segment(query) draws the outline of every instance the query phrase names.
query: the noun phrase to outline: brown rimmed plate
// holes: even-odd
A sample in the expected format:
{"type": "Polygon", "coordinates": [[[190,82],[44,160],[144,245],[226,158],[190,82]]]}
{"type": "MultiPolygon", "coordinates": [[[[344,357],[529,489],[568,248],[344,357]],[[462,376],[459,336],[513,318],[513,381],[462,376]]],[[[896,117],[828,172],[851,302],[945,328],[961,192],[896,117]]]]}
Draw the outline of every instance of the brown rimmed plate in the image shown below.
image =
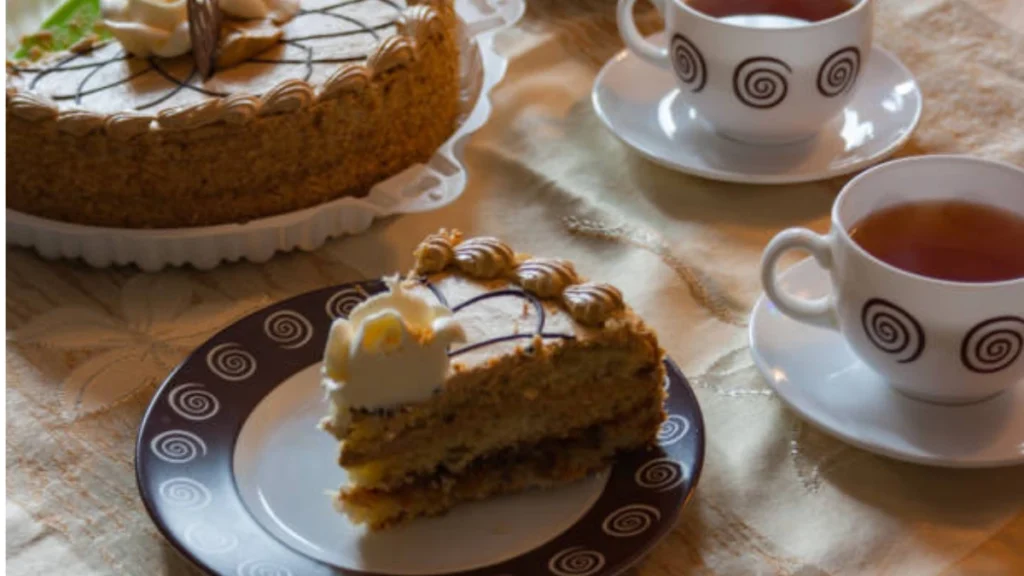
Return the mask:
{"type": "Polygon", "coordinates": [[[349,312],[358,302],[385,288],[381,281],[367,281],[323,289],[289,299],[250,315],[217,334],[186,359],[158,390],[141,423],[136,449],[136,475],[142,499],[155,524],[174,547],[195,564],[212,573],[236,576],[342,575],[347,576],[438,574],[463,576],[550,575],[559,576],[609,576],[619,573],[645,555],[671,528],[699,480],[704,456],[704,422],[693,391],[675,364],[667,359],[668,418],[660,430],[658,448],[621,455],[610,469],[573,485],[462,505],[444,517],[418,520],[394,529],[369,533],[332,509],[326,491],[336,489],[345,476],[336,463],[336,442],[314,426],[326,410],[318,379],[322,352],[332,320],[349,312]]]}

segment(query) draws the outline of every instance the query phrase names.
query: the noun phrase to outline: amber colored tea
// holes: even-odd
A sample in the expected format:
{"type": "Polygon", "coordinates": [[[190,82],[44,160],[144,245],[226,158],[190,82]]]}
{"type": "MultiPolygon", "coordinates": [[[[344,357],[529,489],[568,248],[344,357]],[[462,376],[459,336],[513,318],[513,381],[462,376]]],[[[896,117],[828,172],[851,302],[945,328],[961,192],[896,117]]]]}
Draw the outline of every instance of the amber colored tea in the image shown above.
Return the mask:
{"type": "Polygon", "coordinates": [[[741,24],[749,23],[756,26],[756,20],[747,17],[775,16],[794,21],[815,22],[825,20],[844,13],[856,4],[858,0],[685,0],[686,4],[698,11],[712,17],[726,19],[741,24]],[[746,17],[741,19],[735,17],[746,17]]]}
{"type": "Polygon", "coordinates": [[[1024,216],[995,207],[970,202],[949,200],[919,202],[897,205],[872,213],[853,225],[850,230],[853,240],[873,256],[897,268],[921,275],[939,279],[964,282],[991,282],[1024,278],[1024,216]]]}

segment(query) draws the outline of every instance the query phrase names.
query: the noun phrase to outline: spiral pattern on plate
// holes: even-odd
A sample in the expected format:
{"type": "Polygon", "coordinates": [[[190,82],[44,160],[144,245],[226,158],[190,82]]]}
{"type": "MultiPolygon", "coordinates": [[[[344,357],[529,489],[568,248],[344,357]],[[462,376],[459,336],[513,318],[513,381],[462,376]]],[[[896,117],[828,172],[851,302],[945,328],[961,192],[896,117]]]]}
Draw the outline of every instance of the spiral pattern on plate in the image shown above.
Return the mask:
{"type": "Polygon", "coordinates": [[[649,461],[642,465],[634,475],[634,480],[640,487],[661,492],[667,491],[682,485],[687,477],[681,464],[667,457],[661,457],[649,461]]]}
{"type": "Polygon", "coordinates": [[[984,321],[973,327],[963,339],[961,347],[961,360],[964,366],[973,372],[986,374],[1001,371],[1012,365],[1021,355],[1024,344],[1024,318],[1013,316],[1001,316],[984,321]]]}
{"type": "Polygon", "coordinates": [[[234,382],[245,380],[254,374],[256,370],[256,359],[252,354],[242,348],[240,344],[230,342],[221,344],[211,349],[206,358],[208,367],[215,375],[224,380],[234,382]]]}
{"type": "Polygon", "coordinates": [[[309,320],[299,313],[292,310],[280,310],[268,316],[264,322],[264,331],[268,338],[287,349],[299,349],[311,340],[313,333],[313,327],[309,320]]]}
{"type": "Polygon", "coordinates": [[[186,383],[177,386],[168,393],[168,404],[175,413],[183,418],[193,421],[201,421],[209,419],[218,413],[220,406],[218,399],[201,385],[196,383],[186,383]]]}
{"type": "Polygon", "coordinates": [[[275,563],[263,560],[248,560],[239,565],[237,572],[237,576],[293,576],[292,571],[285,567],[275,563]]]}
{"type": "Polygon", "coordinates": [[[602,524],[602,529],[604,533],[610,536],[621,538],[631,537],[641,534],[649,529],[661,519],[661,512],[655,507],[644,504],[631,504],[617,509],[607,516],[602,524]]]}
{"type": "Polygon", "coordinates": [[[835,97],[851,89],[855,82],[859,73],[861,57],[858,47],[849,46],[838,50],[827,57],[819,70],[817,77],[817,89],[824,97],[835,97]]]}
{"type": "Polygon", "coordinates": [[[924,350],[926,338],[920,323],[910,314],[892,302],[879,298],[872,298],[863,305],[861,316],[862,326],[869,341],[881,351],[894,356],[899,363],[908,363],[917,359],[924,350]]]}
{"type": "Polygon", "coordinates": [[[785,99],[788,92],[788,81],[787,76],[793,73],[791,67],[781,60],[773,57],[761,56],[746,59],[736,67],[733,77],[733,88],[735,96],[744,104],[750,107],[760,109],[768,109],[777,106],[785,99]]]}
{"type": "Polygon", "coordinates": [[[162,499],[175,507],[192,510],[204,509],[212,500],[212,496],[209,490],[201,483],[190,478],[178,477],[163,481],[159,486],[158,491],[162,499]]]}
{"type": "Polygon", "coordinates": [[[680,81],[690,87],[694,94],[703,90],[707,80],[707,72],[705,60],[701,52],[693,42],[683,35],[678,33],[673,36],[670,46],[670,57],[673,68],[680,81]]]}
{"type": "Polygon", "coordinates": [[[198,436],[191,432],[183,430],[169,430],[156,435],[149,445],[154,455],[168,463],[177,464],[186,463],[198,457],[207,455],[207,448],[205,442],[198,436]]]}
{"type": "Polygon", "coordinates": [[[363,291],[349,287],[341,290],[330,297],[326,303],[325,310],[328,316],[333,319],[346,318],[357,305],[367,299],[366,295],[363,291]]]}
{"type": "Polygon", "coordinates": [[[582,546],[576,546],[561,551],[553,556],[548,563],[548,570],[556,576],[591,576],[599,572],[604,566],[606,562],[604,555],[597,551],[587,549],[582,546]]]}
{"type": "Polygon", "coordinates": [[[200,522],[187,527],[185,531],[185,540],[199,551],[206,553],[224,553],[235,549],[238,545],[238,540],[236,536],[211,525],[200,522]]]}
{"type": "Polygon", "coordinates": [[[662,446],[666,446],[674,444],[680,441],[688,432],[690,428],[690,423],[683,415],[673,414],[665,419],[660,426],[657,435],[657,443],[662,446]]]}

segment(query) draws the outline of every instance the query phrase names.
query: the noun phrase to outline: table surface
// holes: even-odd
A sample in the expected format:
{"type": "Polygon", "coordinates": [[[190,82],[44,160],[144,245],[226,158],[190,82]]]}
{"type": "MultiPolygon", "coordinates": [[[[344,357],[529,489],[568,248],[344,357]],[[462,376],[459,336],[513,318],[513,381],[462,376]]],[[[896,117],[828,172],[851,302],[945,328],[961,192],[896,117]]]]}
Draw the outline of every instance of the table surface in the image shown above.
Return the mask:
{"type": "MultiPolygon", "coordinates": [[[[135,490],[132,453],[136,427],[155,387],[190,350],[236,318],[274,301],[326,285],[376,276],[408,267],[417,240],[442,226],[505,237],[520,251],[571,257],[586,276],[620,285],[630,303],[658,329],[662,344],[691,378],[704,411],[708,430],[707,463],[699,492],[667,539],[630,573],[638,576],[764,574],[811,576],[850,574],[1022,574],[1024,563],[1024,467],[982,471],[933,469],[896,462],[852,448],[807,426],[781,405],[754,369],[747,347],[746,316],[758,295],[758,259],[764,244],[781,228],[797,225],[826,230],[829,206],[846,178],[796,186],[752,187],[711,182],[674,173],[640,159],[605,130],[592,112],[588,92],[600,65],[620,49],[612,0],[531,0],[524,23],[500,37],[498,46],[513,58],[507,79],[494,93],[494,116],[468,144],[469,189],[457,203],[439,211],[380,221],[365,235],[333,241],[317,252],[282,255],[263,265],[237,264],[212,271],[172,270],[150,275],[128,269],[94,270],[77,263],[44,261],[24,250],[7,248],[7,557],[9,574],[179,574],[191,571],[151,525],[135,490]]],[[[968,153],[1024,165],[1024,6],[1020,0],[878,0],[877,41],[898,55],[918,77],[927,103],[921,124],[900,156],[930,153],[968,153]]],[[[661,26],[652,9],[642,6],[639,21],[648,32],[661,26]]]]}

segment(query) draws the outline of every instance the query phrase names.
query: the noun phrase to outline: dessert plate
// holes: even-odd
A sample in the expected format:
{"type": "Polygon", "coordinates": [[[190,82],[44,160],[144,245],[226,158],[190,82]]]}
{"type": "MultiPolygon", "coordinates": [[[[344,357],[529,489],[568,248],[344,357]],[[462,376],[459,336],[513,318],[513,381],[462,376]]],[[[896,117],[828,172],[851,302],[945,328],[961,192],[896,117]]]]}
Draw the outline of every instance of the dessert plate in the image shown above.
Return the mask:
{"type": "MultiPolygon", "coordinates": [[[[504,77],[508,60],[492,47],[495,34],[516,22],[525,11],[525,0],[455,0],[460,22],[460,48],[462,79],[460,124],[454,133],[426,164],[416,165],[378,184],[364,198],[342,198],[306,209],[237,224],[174,229],[126,229],[97,227],[50,220],[7,209],[7,243],[35,249],[44,259],[78,258],[95,267],[135,264],[148,272],[186,264],[209,270],[224,261],[248,260],[263,263],[279,251],[314,250],[331,238],[366,231],[375,219],[398,214],[430,211],[449,204],[460,196],[468,179],[462,160],[465,139],[484,124],[491,113],[490,90],[504,77]]],[[[7,27],[9,39],[38,29],[40,9],[19,3],[7,27]]]]}
{"type": "MultiPolygon", "coordinates": [[[[621,52],[607,63],[597,77],[592,92],[592,101],[597,115],[618,138],[655,163],[686,173],[721,181],[756,184],[798,183],[826,179],[855,171],[885,159],[908,140],[921,115],[922,98],[918,85],[909,71],[889,52],[875,46],[849,105],[813,138],[792,144],[774,145],[748,144],[725,138],[715,133],[686,101],[672,75],[641,60],[628,51],[621,52]]],[[[663,45],[663,35],[651,36],[651,41],[663,45]]]]}
{"type": "Polygon", "coordinates": [[[667,359],[668,418],[658,434],[659,447],[621,455],[610,469],[578,483],[556,489],[524,493],[460,506],[444,517],[416,520],[400,527],[372,533],[333,510],[328,492],[344,482],[344,472],[337,464],[337,441],[315,426],[327,409],[319,383],[320,363],[330,324],[371,294],[385,290],[381,281],[368,281],[318,290],[271,306],[235,323],[204,344],[180,365],[155,394],[141,424],[136,447],[136,475],[143,503],[158,528],[183,555],[209,572],[234,576],[459,574],[468,575],[543,574],[583,576],[612,576],[637,561],[669,532],[700,478],[704,454],[704,428],[700,408],[682,372],[667,359]]]}
{"type": "MultiPolygon", "coordinates": [[[[1024,381],[1004,393],[974,404],[959,406],[933,404],[909,398],[893,390],[883,378],[857,359],[838,333],[797,322],[783,315],[762,295],[755,306],[750,323],[750,340],[753,358],[759,370],[781,399],[798,414],[827,432],[860,448],[899,460],[938,466],[967,468],[1004,466],[1024,463],[1024,381]]],[[[780,288],[803,299],[825,296],[830,291],[827,273],[809,259],[792,266],[780,276],[780,288]]]]}

